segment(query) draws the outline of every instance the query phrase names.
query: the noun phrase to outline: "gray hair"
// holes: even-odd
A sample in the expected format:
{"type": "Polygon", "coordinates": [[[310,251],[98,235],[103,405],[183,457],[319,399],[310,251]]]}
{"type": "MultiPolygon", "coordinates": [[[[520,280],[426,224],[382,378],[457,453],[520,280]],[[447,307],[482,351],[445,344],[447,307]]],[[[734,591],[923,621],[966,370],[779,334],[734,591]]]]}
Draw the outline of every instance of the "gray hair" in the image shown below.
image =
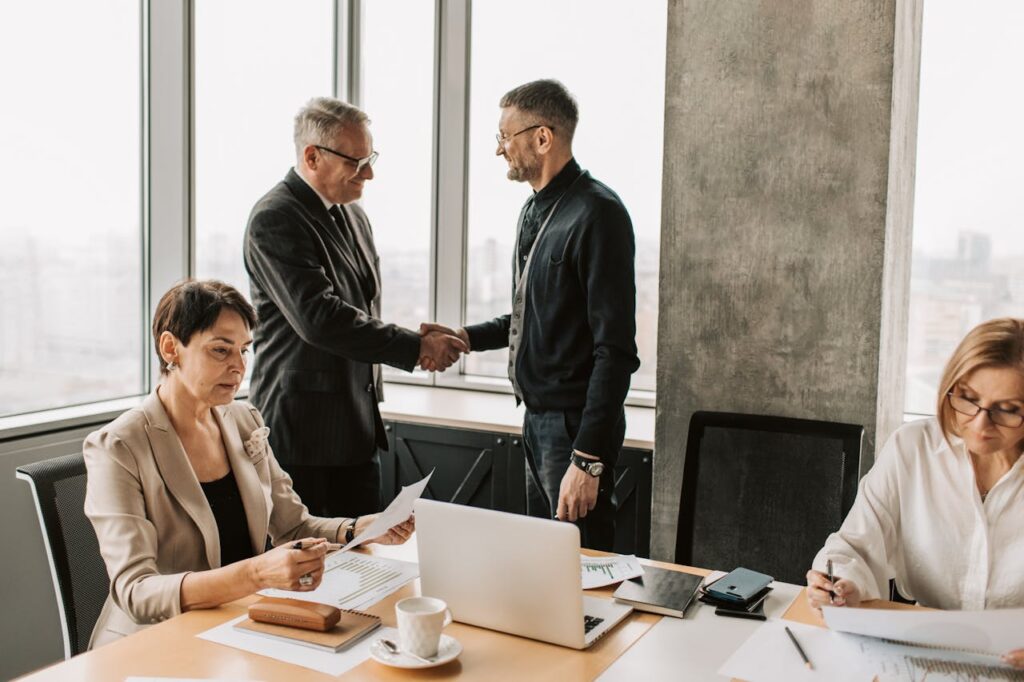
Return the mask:
{"type": "Polygon", "coordinates": [[[514,107],[520,110],[534,115],[539,119],[538,123],[547,125],[557,132],[562,132],[568,141],[572,140],[579,117],[577,103],[573,97],[562,83],[553,79],[543,79],[530,82],[512,89],[502,97],[499,104],[501,108],[514,107]]]}
{"type": "Polygon", "coordinates": [[[331,146],[342,129],[351,126],[367,125],[370,121],[366,113],[352,105],[332,97],[317,97],[310,100],[296,115],[294,123],[294,141],[297,154],[301,154],[303,149],[308,145],[331,146]]]}

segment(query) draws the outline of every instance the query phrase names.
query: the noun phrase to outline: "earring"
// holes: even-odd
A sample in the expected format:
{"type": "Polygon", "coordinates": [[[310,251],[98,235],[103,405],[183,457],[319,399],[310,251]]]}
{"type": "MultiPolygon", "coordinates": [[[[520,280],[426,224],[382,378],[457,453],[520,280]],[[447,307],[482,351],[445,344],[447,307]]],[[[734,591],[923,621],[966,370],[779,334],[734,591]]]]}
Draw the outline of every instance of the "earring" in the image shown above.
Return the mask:
{"type": "Polygon", "coordinates": [[[177,368],[177,364],[173,360],[169,362],[168,361],[167,368],[168,372],[175,370],[177,368]]]}

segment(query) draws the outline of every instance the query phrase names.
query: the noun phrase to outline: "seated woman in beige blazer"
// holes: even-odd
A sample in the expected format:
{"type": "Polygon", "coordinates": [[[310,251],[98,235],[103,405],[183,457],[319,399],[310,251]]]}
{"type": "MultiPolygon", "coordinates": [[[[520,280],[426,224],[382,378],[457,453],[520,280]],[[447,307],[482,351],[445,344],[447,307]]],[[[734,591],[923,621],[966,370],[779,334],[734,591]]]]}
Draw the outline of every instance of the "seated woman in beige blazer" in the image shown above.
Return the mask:
{"type": "MultiPolygon", "coordinates": [[[[315,590],[322,578],[327,542],[349,539],[376,518],[372,515],[355,519],[312,517],[293,490],[290,477],[279,465],[266,439],[269,432],[256,408],[233,400],[243,378],[257,314],[238,291],[218,281],[190,281],[174,286],[159,302],[152,327],[162,375],[161,384],[138,406],[85,439],[84,456],[88,472],[85,511],[94,526],[112,585],[89,646],[97,646],[188,610],[213,607],[269,587],[302,591],[315,590]],[[302,539],[310,540],[308,549],[290,549],[290,543],[302,539]]],[[[390,545],[404,542],[414,530],[412,518],[372,541],[390,545]]]]}

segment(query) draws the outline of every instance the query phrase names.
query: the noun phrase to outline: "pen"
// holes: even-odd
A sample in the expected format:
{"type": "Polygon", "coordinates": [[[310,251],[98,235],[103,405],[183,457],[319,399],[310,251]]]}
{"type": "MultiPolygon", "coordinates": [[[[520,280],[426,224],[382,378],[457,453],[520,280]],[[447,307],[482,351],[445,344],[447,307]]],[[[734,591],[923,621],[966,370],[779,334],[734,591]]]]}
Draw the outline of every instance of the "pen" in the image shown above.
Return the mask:
{"type": "MultiPolygon", "coordinates": [[[[831,559],[827,559],[827,574],[828,580],[834,589],[834,583],[833,564],[831,559]]],[[[830,598],[830,603],[834,603],[834,600],[836,595],[834,591],[830,590],[829,592],[830,598]]]]}
{"type": "Polygon", "coordinates": [[[788,626],[785,626],[785,630],[808,669],[813,671],[814,667],[793,633],[788,626]]]}
{"type": "MultiPolygon", "coordinates": [[[[320,544],[318,541],[295,541],[290,547],[295,550],[308,549],[320,544]]],[[[336,551],[342,548],[342,544],[327,542],[327,551],[336,551]]]]}

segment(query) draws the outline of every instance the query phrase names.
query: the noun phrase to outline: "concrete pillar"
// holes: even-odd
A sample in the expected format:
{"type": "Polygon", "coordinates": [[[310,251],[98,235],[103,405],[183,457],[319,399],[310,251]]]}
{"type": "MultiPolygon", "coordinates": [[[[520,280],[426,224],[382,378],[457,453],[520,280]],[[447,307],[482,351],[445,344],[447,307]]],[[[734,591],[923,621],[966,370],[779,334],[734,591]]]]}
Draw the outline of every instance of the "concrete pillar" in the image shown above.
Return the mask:
{"type": "Polygon", "coordinates": [[[669,5],[658,362],[658,383],[652,557],[672,559],[688,422],[695,410],[759,413],[863,424],[867,433],[862,472],[872,463],[876,444],[897,426],[902,412],[922,0],[674,0],[669,5]]]}

